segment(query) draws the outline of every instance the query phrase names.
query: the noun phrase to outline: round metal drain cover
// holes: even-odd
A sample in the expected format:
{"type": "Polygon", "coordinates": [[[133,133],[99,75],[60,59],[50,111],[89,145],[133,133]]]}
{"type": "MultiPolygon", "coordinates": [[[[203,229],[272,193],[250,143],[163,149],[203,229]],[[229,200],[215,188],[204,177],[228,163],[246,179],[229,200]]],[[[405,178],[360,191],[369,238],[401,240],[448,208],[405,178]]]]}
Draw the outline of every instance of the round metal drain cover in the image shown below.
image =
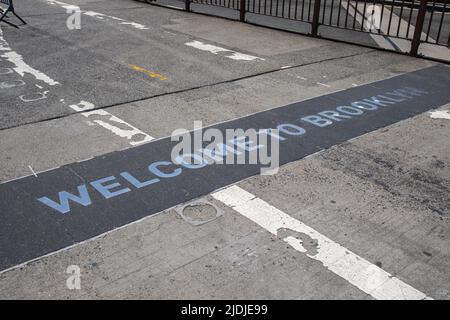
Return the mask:
{"type": "Polygon", "coordinates": [[[199,200],[189,203],[175,209],[176,212],[181,215],[183,219],[193,225],[200,225],[211,221],[217,218],[222,215],[222,210],[213,204],[205,200],[199,200]]]}

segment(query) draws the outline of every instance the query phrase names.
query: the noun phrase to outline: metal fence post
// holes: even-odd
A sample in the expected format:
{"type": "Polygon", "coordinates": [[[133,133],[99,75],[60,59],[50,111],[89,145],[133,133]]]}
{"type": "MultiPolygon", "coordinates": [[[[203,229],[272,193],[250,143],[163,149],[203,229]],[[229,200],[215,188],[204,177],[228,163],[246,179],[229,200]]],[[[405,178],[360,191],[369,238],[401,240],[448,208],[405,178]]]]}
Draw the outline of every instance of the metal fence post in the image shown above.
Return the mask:
{"type": "Polygon", "coordinates": [[[185,10],[189,12],[190,12],[190,6],[191,0],[185,0],[185,10]]]}
{"type": "Polygon", "coordinates": [[[241,22],[245,22],[245,17],[246,11],[245,7],[246,5],[246,1],[244,0],[240,0],[240,20],[241,22]]]}
{"type": "Polygon", "coordinates": [[[421,38],[421,34],[423,30],[424,21],[427,7],[427,0],[421,0],[420,2],[420,6],[415,26],[415,29],[411,45],[410,55],[415,56],[419,55],[418,54],[418,49],[420,44],[421,38]]]}
{"type": "Polygon", "coordinates": [[[313,17],[311,33],[313,36],[317,36],[318,35],[319,21],[320,12],[321,0],[315,0],[314,3],[313,17]]]}

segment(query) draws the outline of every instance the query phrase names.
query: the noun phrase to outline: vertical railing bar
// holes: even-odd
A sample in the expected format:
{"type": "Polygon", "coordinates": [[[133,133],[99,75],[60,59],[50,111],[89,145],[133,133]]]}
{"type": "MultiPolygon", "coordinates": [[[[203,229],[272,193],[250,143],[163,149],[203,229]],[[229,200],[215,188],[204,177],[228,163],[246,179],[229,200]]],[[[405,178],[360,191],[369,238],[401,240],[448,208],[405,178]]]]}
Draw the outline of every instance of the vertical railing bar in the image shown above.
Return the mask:
{"type": "Polygon", "coordinates": [[[323,0],[323,4],[322,17],[322,21],[320,22],[324,23],[325,21],[325,12],[326,8],[327,0],[323,0]]]}
{"type": "Polygon", "coordinates": [[[319,21],[320,14],[321,0],[315,0],[314,5],[313,19],[312,24],[311,33],[313,36],[317,36],[318,35],[319,21]]]}
{"type": "Polygon", "coordinates": [[[410,9],[410,12],[408,20],[407,30],[406,34],[406,38],[409,39],[409,33],[411,25],[412,16],[414,4],[414,1],[412,1],[410,9]]]}
{"type": "Polygon", "coordinates": [[[429,36],[429,34],[431,30],[431,26],[434,14],[435,8],[436,0],[433,1],[433,5],[432,7],[429,21],[428,28],[425,41],[428,42],[429,36]]]}
{"type": "Polygon", "coordinates": [[[289,8],[288,11],[288,17],[290,20],[291,16],[291,0],[289,0],[288,3],[289,8]]]}
{"type": "Polygon", "coordinates": [[[356,0],[355,3],[355,14],[353,18],[353,22],[352,29],[355,29],[357,19],[356,21],[356,19],[358,12],[358,1],[356,0]]]}
{"type": "Polygon", "coordinates": [[[350,4],[350,0],[347,0],[347,7],[346,11],[345,24],[345,28],[347,28],[348,20],[349,12],[350,4]]]}
{"type": "Polygon", "coordinates": [[[331,0],[331,4],[330,15],[329,24],[332,25],[332,20],[334,8],[334,1],[336,0],[331,0]]]}
{"type": "MultiPolygon", "coordinates": [[[[362,18],[361,31],[364,29],[364,25],[366,19],[367,21],[366,12],[367,6],[367,2],[365,1],[364,0],[364,5],[362,14],[362,18]]],[[[368,31],[371,32],[371,29],[368,31]]]]}
{"type": "Polygon", "coordinates": [[[410,55],[415,56],[417,56],[421,40],[421,35],[423,28],[424,21],[427,7],[427,0],[420,0],[420,6],[415,25],[414,35],[412,40],[411,45],[410,55]]]}
{"type": "MultiPolygon", "coordinates": [[[[384,14],[383,16],[385,4],[385,0],[383,0],[381,6],[381,11],[380,16],[381,14],[380,21],[380,28],[378,30],[378,34],[382,33],[381,32],[381,30],[383,18],[384,14]]],[[[411,0],[413,1],[415,0],[411,0]]]]}
{"type": "Polygon", "coordinates": [[[246,9],[245,11],[246,4],[246,0],[240,0],[240,20],[241,22],[245,22],[245,17],[246,9]]]}
{"type": "Polygon", "coordinates": [[[311,21],[311,1],[313,0],[308,0],[308,21],[311,21]]]}
{"type": "Polygon", "coordinates": [[[342,6],[342,0],[339,0],[339,6],[337,20],[337,25],[339,28],[340,24],[340,17],[342,6]]]}
{"type": "Polygon", "coordinates": [[[388,26],[387,34],[390,35],[390,31],[392,20],[394,8],[394,3],[392,3],[390,15],[388,26]]]}
{"type": "Polygon", "coordinates": [[[438,32],[436,40],[436,44],[440,43],[439,41],[442,27],[445,14],[446,10],[447,0],[445,0],[444,5],[443,7],[440,21],[439,26],[438,32]]]}
{"type": "Polygon", "coordinates": [[[301,20],[304,21],[304,10],[305,0],[300,0],[302,1],[301,14],[301,20]]]}
{"type": "Polygon", "coordinates": [[[397,29],[397,38],[399,35],[399,33],[401,25],[403,13],[404,4],[405,0],[402,0],[402,3],[399,16],[399,21],[397,29]]]}

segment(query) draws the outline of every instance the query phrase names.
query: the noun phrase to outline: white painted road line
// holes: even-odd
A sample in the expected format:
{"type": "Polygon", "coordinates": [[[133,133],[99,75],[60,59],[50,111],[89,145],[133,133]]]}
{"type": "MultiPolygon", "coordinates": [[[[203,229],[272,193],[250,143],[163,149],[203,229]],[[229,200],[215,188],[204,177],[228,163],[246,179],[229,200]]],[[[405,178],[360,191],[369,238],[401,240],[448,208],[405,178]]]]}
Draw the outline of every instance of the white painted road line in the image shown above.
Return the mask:
{"type": "Polygon", "coordinates": [[[235,60],[249,61],[253,61],[258,60],[264,61],[265,59],[258,57],[246,54],[241,53],[231,50],[213,45],[209,44],[206,44],[200,41],[195,40],[195,41],[185,43],[185,45],[195,48],[200,50],[209,52],[213,54],[217,54],[221,52],[227,53],[231,54],[224,57],[235,60]]]}
{"type": "Polygon", "coordinates": [[[281,231],[288,229],[306,236],[317,242],[317,247],[313,250],[307,250],[303,245],[302,241],[292,236],[288,236],[282,239],[296,250],[305,254],[312,259],[319,261],[329,270],[376,299],[387,300],[416,300],[431,299],[421,292],[412,287],[380,268],[323,235],[315,230],[274,207],[252,194],[235,185],[211,194],[213,197],[259,225],[276,236],[281,231]]]}
{"type": "Polygon", "coordinates": [[[92,119],[93,122],[97,124],[119,136],[127,139],[130,145],[134,146],[142,144],[154,140],[154,138],[128,123],[104,110],[105,109],[99,109],[91,111],[87,111],[95,108],[95,105],[89,102],[83,101],[76,105],[70,105],[70,108],[77,112],[81,112],[82,115],[88,118],[94,118],[99,117],[102,119],[92,119]],[[124,126],[129,129],[123,129],[124,126]],[[116,125],[120,124],[120,128],[116,125]]]}
{"type": "Polygon", "coordinates": [[[36,173],[31,166],[30,164],[29,166],[28,166],[30,170],[36,178],[38,177],[36,173]]]}
{"type": "Polygon", "coordinates": [[[60,83],[52,79],[48,76],[25,63],[21,55],[20,55],[11,49],[6,41],[3,36],[3,32],[0,27],[0,57],[8,61],[14,65],[12,69],[23,78],[27,74],[31,75],[37,80],[43,81],[45,83],[51,86],[59,85],[60,83]]]}
{"type": "Polygon", "coordinates": [[[330,85],[325,84],[318,82],[316,84],[326,87],[328,87],[329,89],[330,85]]]}
{"type": "MultiPolygon", "coordinates": [[[[127,21],[121,18],[113,16],[111,16],[93,11],[81,11],[80,9],[80,12],[87,16],[88,16],[101,20],[114,20],[118,22],[118,24],[123,25],[128,25],[136,29],[143,30],[148,30],[149,28],[144,25],[135,22],[127,21]]],[[[57,5],[69,11],[79,10],[79,7],[75,5],[65,3],[60,1],[54,0],[46,0],[49,4],[53,5],[57,5]]]]}
{"type": "MultiPolygon", "coordinates": [[[[119,118],[102,109],[85,112],[96,108],[93,104],[82,100],[78,105],[70,105],[70,108],[78,112],[82,112],[81,114],[86,117],[91,118],[99,117],[102,119],[95,119],[94,122],[121,137],[128,139],[130,145],[135,146],[154,140],[154,138],[119,118]],[[124,126],[128,129],[123,129],[124,126]]],[[[51,86],[60,85],[60,83],[52,79],[43,73],[33,68],[24,62],[21,55],[12,50],[6,41],[3,37],[2,29],[0,27],[0,57],[4,58],[15,65],[11,68],[22,77],[27,73],[33,76],[38,80],[42,81],[51,86]]],[[[45,99],[49,91],[41,92],[34,92],[18,97],[24,102],[31,102],[45,99]]],[[[19,84],[0,82],[0,89],[11,88],[19,84]]],[[[25,85],[25,81],[19,80],[21,84],[25,85]]],[[[43,87],[36,84],[39,89],[43,87]]],[[[64,103],[64,98],[60,100],[64,103]]]]}
{"type": "Polygon", "coordinates": [[[450,110],[436,110],[438,111],[434,111],[430,112],[430,117],[434,119],[445,119],[450,120],[450,110]]]}

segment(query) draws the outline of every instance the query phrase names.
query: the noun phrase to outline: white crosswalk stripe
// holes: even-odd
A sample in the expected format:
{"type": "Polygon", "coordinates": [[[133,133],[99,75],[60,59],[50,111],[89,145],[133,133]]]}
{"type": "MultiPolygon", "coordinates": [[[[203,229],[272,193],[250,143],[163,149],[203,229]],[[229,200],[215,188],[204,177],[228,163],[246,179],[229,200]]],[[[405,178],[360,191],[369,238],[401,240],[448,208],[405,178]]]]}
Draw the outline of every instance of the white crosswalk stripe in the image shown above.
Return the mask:
{"type": "Polygon", "coordinates": [[[305,253],[309,257],[322,263],[326,268],[374,298],[382,300],[416,300],[431,299],[421,292],[380,268],[354,253],[315,230],[274,207],[263,200],[235,185],[211,194],[213,197],[259,225],[276,236],[283,229],[288,229],[303,234],[317,242],[317,250],[313,253],[309,253],[303,245],[302,241],[292,236],[288,236],[282,239],[299,252],[305,253]]]}

